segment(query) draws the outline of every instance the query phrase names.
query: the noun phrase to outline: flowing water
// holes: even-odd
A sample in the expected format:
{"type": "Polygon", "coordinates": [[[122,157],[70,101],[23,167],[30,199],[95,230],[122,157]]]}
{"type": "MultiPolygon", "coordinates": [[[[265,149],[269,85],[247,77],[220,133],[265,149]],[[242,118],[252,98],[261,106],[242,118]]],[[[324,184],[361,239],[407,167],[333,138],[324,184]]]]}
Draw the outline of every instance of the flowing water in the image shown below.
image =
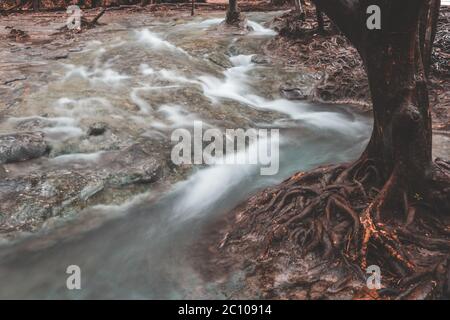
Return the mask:
{"type": "MultiPolygon", "coordinates": [[[[111,148],[98,149],[93,142],[68,148],[68,141],[79,141],[88,124],[94,121],[103,121],[115,128],[116,142],[119,146],[140,136],[155,140],[169,137],[174,128],[191,128],[194,120],[202,120],[208,127],[227,128],[281,128],[280,172],[273,176],[261,176],[258,165],[215,165],[204,167],[194,167],[186,179],[176,182],[168,191],[139,194],[120,204],[102,204],[84,210],[83,214],[55,228],[0,247],[0,298],[147,298],[151,299],[176,298],[225,298],[239,289],[239,273],[233,283],[206,282],[198,273],[192,260],[192,246],[206,226],[256,191],[280,181],[297,171],[328,163],[348,161],[357,157],[363,148],[371,131],[371,120],[342,106],[315,105],[305,102],[285,100],[279,96],[278,88],[283,82],[294,79],[298,74],[282,67],[274,61],[268,65],[258,65],[252,62],[252,55],[262,53],[261,48],[275,33],[261,24],[271,15],[249,14],[252,31],[248,35],[216,34],[214,27],[222,20],[218,15],[206,18],[198,17],[191,21],[153,20],[150,26],[143,28],[121,26],[120,31],[99,33],[98,37],[62,63],[55,63],[47,85],[33,94],[33,100],[19,113],[10,117],[0,128],[6,132],[19,122],[37,120],[52,146],[53,156],[33,166],[33,170],[62,166],[74,168],[82,162],[86,167],[95,163],[99,168],[111,148]],[[66,267],[77,264],[82,270],[82,290],[66,289],[66,267]],[[221,58],[225,67],[212,63],[221,58]]],[[[242,152],[255,152],[255,148],[251,146],[242,152]]]]}

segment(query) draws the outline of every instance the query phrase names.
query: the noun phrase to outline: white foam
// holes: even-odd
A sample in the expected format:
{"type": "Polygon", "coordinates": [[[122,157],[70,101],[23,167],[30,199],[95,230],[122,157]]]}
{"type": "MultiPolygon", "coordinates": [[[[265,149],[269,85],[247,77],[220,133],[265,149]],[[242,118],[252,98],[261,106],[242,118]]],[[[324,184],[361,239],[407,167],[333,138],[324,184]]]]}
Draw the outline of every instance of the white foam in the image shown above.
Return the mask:
{"type": "Polygon", "coordinates": [[[252,105],[252,101],[247,98],[247,93],[251,91],[248,84],[249,79],[246,73],[251,70],[254,66],[251,62],[252,55],[240,55],[229,58],[233,64],[234,67],[227,69],[224,73],[225,79],[221,79],[213,76],[201,76],[198,78],[201,83],[205,96],[209,98],[213,102],[217,102],[219,98],[226,98],[238,101],[242,103],[252,105]]]}
{"type": "Polygon", "coordinates": [[[83,134],[83,130],[81,128],[73,126],[69,126],[63,127],[64,126],[60,126],[56,127],[51,127],[43,128],[42,131],[51,137],[60,139],[63,138],[69,138],[81,136],[83,134]]]}
{"type": "Polygon", "coordinates": [[[120,84],[123,80],[131,78],[128,75],[122,74],[108,67],[108,64],[90,69],[88,67],[81,65],[77,66],[69,64],[64,65],[68,70],[64,77],[64,81],[70,80],[74,78],[80,78],[88,81],[92,84],[96,84],[101,83],[110,86],[116,86],[120,84]]]}
{"type": "Polygon", "coordinates": [[[248,24],[253,30],[250,34],[250,35],[267,36],[272,36],[277,35],[277,32],[269,28],[266,28],[264,27],[260,24],[256,22],[249,20],[248,19],[248,24]]]}
{"type": "MultiPolygon", "coordinates": [[[[174,189],[183,191],[180,196],[175,205],[173,219],[178,220],[190,219],[211,207],[233,190],[245,180],[255,175],[257,170],[260,168],[260,164],[234,165],[218,164],[198,171],[189,177],[187,181],[180,182],[174,189]]],[[[229,162],[242,163],[252,155],[257,155],[260,147],[269,143],[269,139],[265,139],[261,138],[248,147],[235,153],[226,154],[221,163],[227,163],[227,158],[238,159],[229,162]]]]}
{"type": "Polygon", "coordinates": [[[184,76],[173,70],[162,69],[157,72],[159,76],[167,80],[174,82],[178,82],[195,84],[199,84],[199,82],[188,78],[184,76]]]}
{"type": "Polygon", "coordinates": [[[104,152],[105,151],[97,151],[99,152],[89,153],[78,153],[61,155],[54,158],[50,159],[51,162],[58,163],[74,162],[79,161],[97,161],[104,152]]]}
{"type": "Polygon", "coordinates": [[[366,128],[366,124],[359,121],[353,121],[342,114],[337,112],[322,112],[315,110],[310,110],[309,105],[303,102],[296,101],[292,101],[285,99],[267,99],[252,93],[251,83],[248,72],[257,67],[251,60],[252,55],[240,55],[229,58],[234,66],[224,71],[224,80],[213,76],[201,76],[198,78],[204,91],[204,95],[210,99],[213,103],[217,103],[221,99],[231,99],[254,108],[275,111],[289,116],[291,119],[304,121],[307,125],[322,129],[328,129],[353,135],[362,133],[366,128]]]}
{"type": "Polygon", "coordinates": [[[156,34],[152,32],[148,29],[141,29],[143,30],[136,31],[137,40],[141,43],[146,45],[153,49],[158,50],[164,50],[186,54],[187,54],[184,50],[178,47],[167,41],[162,39],[156,34]]]}
{"type": "Polygon", "coordinates": [[[162,114],[165,120],[169,122],[169,125],[159,124],[156,122],[152,123],[153,127],[162,129],[165,127],[173,128],[182,127],[189,127],[193,126],[195,120],[196,121],[200,119],[196,115],[189,113],[185,110],[184,110],[182,106],[173,104],[164,104],[158,109],[158,113],[162,114]]]}
{"type": "Polygon", "coordinates": [[[152,109],[153,111],[153,109],[149,103],[145,100],[139,96],[139,92],[142,91],[150,91],[154,90],[157,91],[165,89],[171,89],[180,87],[176,85],[175,85],[172,85],[168,86],[146,86],[137,88],[133,88],[131,91],[130,96],[131,101],[136,104],[139,108],[141,113],[148,114],[149,114],[152,109]]]}
{"type": "Polygon", "coordinates": [[[140,111],[141,112],[145,114],[149,114],[152,108],[149,103],[139,96],[139,91],[144,90],[148,90],[148,88],[144,87],[142,88],[133,88],[130,94],[130,97],[133,103],[139,107],[140,111]]]}
{"type": "Polygon", "coordinates": [[[139,66],[139,70],[142,75],[146,76],[151,75],[155,73],[155,70],[152,68],[147,65],[149,64],[142,64],[139,66]]]}
{"type": "Polygon", "coordinates": [[[77,99],[72,99],[65,97],[57,100],[55,104],[55,111],[66,116],[68,115],[72,118],[79,120],[79,119],[90,118],[97,116],[100,114],[114,114],[114,108],[111,104],[106,98],[98,97],[93,97],[77,99]]]}
{"type": "Polygon", "coordinates": [[[219,24],[225,20],[222,18],[210,18],[212,19],[207,19],[202,21],[199,23],[197,23],[198,26],[203,27],[209,27],[213,25],[219,24]]]}
{"type": "MultiPolygon", "coordinates": [[[[8,122],[18,123],[19,122],[29,120],[41,120],[43,123],[43,127],[39,129],[44,132],[50,138],[54,137],[60,139],[64,138],[68,138],[80,136],[83,134],[83,130],[77,126],[77,122],[74,118],[68,117],[50,117],[32,116],[27,117],[12,117],[8,119],[8,122]]],[[[62,101],[69,104],[72,100],[63,97],[62,101]]]]}

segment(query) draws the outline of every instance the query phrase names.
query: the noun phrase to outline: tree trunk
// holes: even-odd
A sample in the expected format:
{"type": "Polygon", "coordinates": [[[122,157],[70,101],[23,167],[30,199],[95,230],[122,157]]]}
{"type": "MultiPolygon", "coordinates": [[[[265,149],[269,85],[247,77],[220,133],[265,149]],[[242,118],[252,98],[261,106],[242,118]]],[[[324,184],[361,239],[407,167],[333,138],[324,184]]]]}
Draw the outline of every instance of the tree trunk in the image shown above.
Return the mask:
{"type": "Polygon", "coordinates": [[[294,5],[297,12],[298,13],[300,14],[303,13],[303,9],[302,5],[301,0],[294,0],[294,5]]]}
{"type": "Polygon", "coordinates": [[[436,13],[439,9],[440,0],[313,0],[317,7],[328,15],[358,50],[363,60],[368,77],[373,105],[374,127],[371,139],[363,157],[373,160],[384,186],[380,193],[384,209],[395,207],[405,196],[411,201],[420,200],[427,192],[427,180],[432,171],[432,143],[431,116],[428,95],[426,72],[430,60],[431,46],[434,36],[436,20],[436,13]],[[369,5],[378,5],[381,9],[381,30],[369,30],[366,25],[367,15],[366,11],[369,5]],[[420,37],[421,24],[425,35],[420,37]]]}
{"type": "Polygon", "coordinates": [[[420,29],[420,41],[422,45],[422,57],[426,75],[428,76],[430,68],[431,63],[431,59],[433,44],[435,38],[437,26],[441,4],[441,0],[432,0],[427,2],[421,16],[420,29]]]}
{"type": "Polygon", "coordinates": [[[32,2],[34,12],[35,11],[39,11],[40,5],[40,0],[33,0],[32,2]]]}
{"type": "Polygon", "coordinates": [[[102,5],[101,2],[101,0],[92,0],[91,4],[92,6],[92,8],[94,8],[98,7],[102,5]]]}
{"type": "Polygon", "coordinates": [[[325,30],[324,24],[324,20],[322,12],[318,9],[316,9],[317,23],[318,21],[318,28],[319,32],[323,33],[325,30]]]}
{"type": "Polygon", "coordinates": [[[237,0],[229,0],[228,11],[227,9],[226,19],[226,23],[229,24],[236,24],[240,19],[240,14],[237,3],[237,0]]]}

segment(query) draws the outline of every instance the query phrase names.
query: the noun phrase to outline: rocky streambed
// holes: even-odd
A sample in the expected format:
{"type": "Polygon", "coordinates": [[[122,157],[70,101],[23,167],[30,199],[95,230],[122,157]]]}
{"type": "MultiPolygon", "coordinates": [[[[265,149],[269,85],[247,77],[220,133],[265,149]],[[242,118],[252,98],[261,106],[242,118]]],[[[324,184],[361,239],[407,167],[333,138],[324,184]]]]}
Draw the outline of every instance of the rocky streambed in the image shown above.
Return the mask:
{"type": "MultiPolygon", "coordinates": [[[[243,269],[228,281],[210,281],[200,274],[192,244],[198,241],[205,228],[257,190],[278,183],[299,170],[305,170],[324,164],[351,161],[359,155],[371,134],[371,117],[349,106],[320,104],[307,101],[315,85],[325,75],[315,70],[301,72],[266,54],[264,47],[277,35],[267,24],[277,13],[248,13],[250,30],[245,33],[221,32],[219,27],[224,13],[207,13],[191,17],[186,13],[165,16],[133,11],[133,15],[108,13],[102,21],[106,24],[80,34],[51,35],[65,20],[56,14],[26,23],[9,18],[1,21],[2,46],[0,72],[1,117],[0,122],[0,230],[3,241],[0,250],[0,297],[43,298],[231,298],[241,289],[243,269]],[[197,120],[207,127],[222,130],[240,128],[280,129],[280,170],[275,176],[260,176],[259,165],[175,165],[171,160],[171,135],[176,128],[191,130],[197,120]],[[76,264],[83,272],[83,290],[71,291],[66,288],[66,267],[76,264]],[[9,39],[7,25],[20,26],[31,38],[9,39]]],[[[246,298],[258,297],[249,293],[246,298]]],[[[237,152],[255,152],[249,149],[237,152]]]]}
{"type": "MultiPolygon", "coordinates": [[[[134,195],[165,187],[185,176],[190,169],[186,167],[175,167],[170,160],[170,131],[179,127],[191,127],[194,120],[201,120],[211,126],[222,128],[253,127],[261,123],[269,124],[283,115],[275,108],[243,108],[242,103],[254,92],[244,92],[250,83],[264,99],[272,99],[278,95],[280,84],[291,79],[298,79],[309,87],[314,74],[299,75],[280,70],[264,56],[260,46],[276,34],[255,21],[249,21],[252,31],[246,36],[219,33],[215,28],[221,21],[221,14],[209,18],[199,17],[192,19],[183,16],[156,18],[145,14],[121,15],[105,15],[105,24],[81,34],[56,33],[65,20],[60,14],[11,16],[2,21],[2,39],[1,92],[2,98],[0,132],[0,230],[3,236],[14,237],[17,231],[35,231],[59,217],[72,217],[85,208],[101,204],[121,204],[134,195]],[[23,31],[27,36],[19,39],[11,37],[11,29],[23,31]],[[251,81],[240,74],[246,72],[253,75],[251,81]],[[268,76],[267,70],[277,70],[268,76]]],[[[270,13],[258,16],[267,21],[275,14],[270,13]]],[[[261,100],[249,99],[259,107],[263,104],[261,100]]]]}

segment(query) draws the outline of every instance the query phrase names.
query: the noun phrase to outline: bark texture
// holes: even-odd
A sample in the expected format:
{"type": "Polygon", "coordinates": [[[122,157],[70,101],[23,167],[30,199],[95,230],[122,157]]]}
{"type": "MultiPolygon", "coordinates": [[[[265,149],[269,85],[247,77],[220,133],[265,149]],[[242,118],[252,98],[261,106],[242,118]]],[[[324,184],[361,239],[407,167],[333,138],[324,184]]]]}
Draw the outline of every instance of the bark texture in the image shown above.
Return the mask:
{"type": "Polygon", "coordinates": [[[373,160],[382,181],[387,182],[382,191],[384,208],[376,207],[378,214],[389,206],[393,209],[398,207],[404,193],[410,202],[426,198],[429,192],[428,181],[432,179],[433,167],[431,152],[432,144],[431,115],[428,97],[427,78],[440,3],[438,0],[313,0],[315,4],[328,15],[357,49],[363,60],[368,77],[373,105],[374,121],[374,128],[371,140],[363,156],[373,160]],[[369,30],[366,25],[367,9],[371,5],[378,5],[381,10],[381,30],[369,30]]]}
{"type": "Polygon", "coordinates": [[[240,12],[238,8],[237,0],[229,0],[229,3],[226,15],[226,23],[230,25],[238,24],[241,18],[240,15],[240,12]]]}

